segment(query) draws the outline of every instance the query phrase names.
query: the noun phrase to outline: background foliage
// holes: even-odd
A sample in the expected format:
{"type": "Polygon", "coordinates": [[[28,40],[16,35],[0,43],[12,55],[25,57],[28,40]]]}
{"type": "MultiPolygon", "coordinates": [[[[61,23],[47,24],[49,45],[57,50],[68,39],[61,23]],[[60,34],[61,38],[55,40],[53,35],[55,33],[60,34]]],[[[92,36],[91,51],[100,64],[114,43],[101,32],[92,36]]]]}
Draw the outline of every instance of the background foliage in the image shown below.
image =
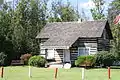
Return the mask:
{"type": "Polygon", "coordinates": [[[3,52],[1,52],[0,55],[0,66],[3,66],[7,64],[5,64],[7,57],[7,55],[3,52]]]}

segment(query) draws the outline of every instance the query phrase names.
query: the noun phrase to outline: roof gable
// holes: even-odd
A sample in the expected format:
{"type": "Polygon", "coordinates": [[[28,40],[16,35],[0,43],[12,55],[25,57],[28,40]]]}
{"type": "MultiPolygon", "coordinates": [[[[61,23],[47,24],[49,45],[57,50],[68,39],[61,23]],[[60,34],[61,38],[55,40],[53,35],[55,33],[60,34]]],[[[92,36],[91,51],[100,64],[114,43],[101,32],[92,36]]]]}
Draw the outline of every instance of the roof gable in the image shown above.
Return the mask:
{"type": "Polygon", "coordinates": [[[106,25],[105,27],[109,37],[109,39],[113,39],[112,32],[109,25],[108,21],[107,20],[106,25]]]}

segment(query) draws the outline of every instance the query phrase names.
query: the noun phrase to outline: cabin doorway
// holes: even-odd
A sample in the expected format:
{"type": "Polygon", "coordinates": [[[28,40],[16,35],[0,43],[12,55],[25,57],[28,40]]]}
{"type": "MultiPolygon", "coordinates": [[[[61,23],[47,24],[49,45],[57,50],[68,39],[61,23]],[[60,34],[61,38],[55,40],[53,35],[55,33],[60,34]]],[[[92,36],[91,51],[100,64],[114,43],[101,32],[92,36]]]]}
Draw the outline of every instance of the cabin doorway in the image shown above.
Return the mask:
{"type": "Polygon", "coordinates": [[[69,49],[65,49],[64,52],[64,61],[65,63],[69,62],[70,64],[70,53],[69,49]]]}

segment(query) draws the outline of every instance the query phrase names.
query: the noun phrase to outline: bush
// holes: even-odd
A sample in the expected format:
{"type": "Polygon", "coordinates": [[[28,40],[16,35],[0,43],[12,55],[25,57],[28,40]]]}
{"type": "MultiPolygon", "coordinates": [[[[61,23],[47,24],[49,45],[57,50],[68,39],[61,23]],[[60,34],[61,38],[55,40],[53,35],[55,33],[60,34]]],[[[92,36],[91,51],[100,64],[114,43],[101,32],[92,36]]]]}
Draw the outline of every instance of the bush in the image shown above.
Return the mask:
{"type": "Polygon", "coordinates": [[[95,55],[95,62],[96,66],[102,66],[100,65],[104,66],[104,67],[113,65],[114,61],[116,61],[116,59],[114,55],[110,53],[109,53],[106,51],[103,51],[99,52],[99,53],[95,55]]]}
{"type": "Polygon", "coordinates": [[[46,62],[45,58],[41,56],[32,56],[29,60],[29,65],[37,67],[44,67],[46,62]]]}
{"type": "Polygon", "coordinates": [[[77,60],[75,61],[75,65],[78,66],[93,66],[95,61],[95,57],[93,56],[78,56],[77,60]]]}
{"type": "Polygon", "coordinates": [[[103,56],[103,62],[104,66],[109,66],[113,65],[114,61],[116,61],[115,56],[112,54],[110,53],[103,56]]]}
{"type": "Polygon", "coordinates": [[[7,58],[7,55],[3,52],[1,52],[0,55],[0,66],[4,66],[6,63],[5,62],[7,58]]]}
{"type": "Polygon", "coordinates": [[[21,55],[20,59],[24,61],[25,64],[29,64],[28,63],[29,58],[33,55],[29,54],[23,54],[25,55],[21,55]]]}
{"type": "Polygon", "coordinates": [[[107,54],[109,52],[105,51],[100,51],[102,52],[98,52],[95,56],[95,65],[98,66],[102,66],[103,64],[103,58],[104,54],[107,54]]]}

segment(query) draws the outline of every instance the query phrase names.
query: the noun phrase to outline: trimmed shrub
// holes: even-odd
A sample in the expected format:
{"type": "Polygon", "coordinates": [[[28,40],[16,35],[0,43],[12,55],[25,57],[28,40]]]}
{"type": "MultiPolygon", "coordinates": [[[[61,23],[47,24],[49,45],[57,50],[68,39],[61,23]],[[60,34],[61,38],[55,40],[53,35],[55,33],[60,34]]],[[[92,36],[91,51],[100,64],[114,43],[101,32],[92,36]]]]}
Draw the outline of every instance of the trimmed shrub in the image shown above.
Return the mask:
{"type": "Polygon", "coordinates": [[[106,51],[103,51],[99,52],[99,53],[95,55],[95,65],[98,66],[104,66],[104,67],[113,65],[113,64],[116,60],[115,56],[113,54],[109,53],[106,51]]]}
{"type": "Polygon", "coordinates": [[[84,64],[85,60],[86,60],[86,56],[79,56],[78,56],[76,61],[75,59],[75,64],[76,66],[80,66],[80,65],[84,64]]]}
{"type": "Polygon", "coordinates": [[[33,55],[29,54],[23,54],[25,55],[21,55],[20,59],[24,61],[24,64],[28,64],[28,62],[29,58],[33,55]]]}
{"type": "Polygon", "coordinates": [[[29,65],[37,67],[44,67],[46,62],[45,58],[41,56],[32,56],[29,60],[29,65]]]}
{"type": "Polygon", "coordinates": [[[75,61],[75,65],[78,66],[93,66],[95,61],[95,57],[93,56],[78,56],[77,60],[75,61]]]}
{"type": "Polygon", "coordinates": [[[0,55],[0,66],[4,66],[6,63],[5,62],[7,58],[7,55],[3,52],[1,52],[0,55]]]}

